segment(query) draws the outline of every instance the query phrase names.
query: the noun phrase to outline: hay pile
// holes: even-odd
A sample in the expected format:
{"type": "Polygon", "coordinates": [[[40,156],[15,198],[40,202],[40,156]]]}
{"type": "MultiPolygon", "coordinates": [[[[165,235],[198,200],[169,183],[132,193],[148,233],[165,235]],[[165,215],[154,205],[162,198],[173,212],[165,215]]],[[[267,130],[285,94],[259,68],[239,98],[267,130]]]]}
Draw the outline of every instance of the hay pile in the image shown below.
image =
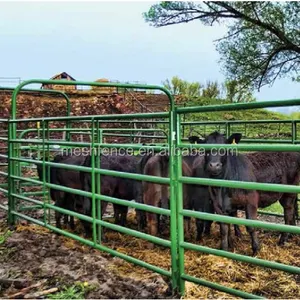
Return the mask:
{"type": "MultiPolygon", "coordinates": [[[[193,251],[185,251],[185,272],[190,275],[224,285],[230,287],[269,298],[300,298],[300,276],[286,273],[253,265],[224,258],[193,251]]],[[[148,242],[113,232],[108,232],[107,237],[109,241],[106,245],[121,252],[168,270],[170,269],[170,250],[157,246],[153,249],[147,249],[148,242]]],[[[283,247],[277,246],[278,234],[274,232],[262,233],[260,231],[259,236],[262,246],[261,250],[257,257],[263,259],[300,267],[300,236],[295,236],[283,247]]],[[[186,282],[186,293],[184,298],[233,298],[233,296],[191,283],[186,282]]],[[[137,279],[145,279],[151,277],[153,273],[143,268],[141,268],[120,260],[118,265],[112,266],[119,275],[137,279]]],[[[239,240],[235,239],[235,253],[247,255],[251,255],[251,245],[250,238],[245,229],[241,227],[244,236],[239,240]]],[[[201,244],[202,245],[218,249],[220,243],[218,226],[214,224],[212,228],[212,233],[210,237],[206,237],[201,244]]],[[[194,239],[189,242],[197,243],[194,239]]]]}

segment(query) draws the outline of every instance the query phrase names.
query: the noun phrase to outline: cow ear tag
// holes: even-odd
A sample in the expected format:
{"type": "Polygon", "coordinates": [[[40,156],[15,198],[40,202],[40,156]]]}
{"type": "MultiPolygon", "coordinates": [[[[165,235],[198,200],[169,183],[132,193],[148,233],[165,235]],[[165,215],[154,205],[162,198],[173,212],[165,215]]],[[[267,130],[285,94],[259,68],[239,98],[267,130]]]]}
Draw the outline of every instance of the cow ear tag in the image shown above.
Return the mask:
{"type": "Polygon", "coordinates": [[[233,139],[232,144],[236,144],[235,139],[233,139]]]}

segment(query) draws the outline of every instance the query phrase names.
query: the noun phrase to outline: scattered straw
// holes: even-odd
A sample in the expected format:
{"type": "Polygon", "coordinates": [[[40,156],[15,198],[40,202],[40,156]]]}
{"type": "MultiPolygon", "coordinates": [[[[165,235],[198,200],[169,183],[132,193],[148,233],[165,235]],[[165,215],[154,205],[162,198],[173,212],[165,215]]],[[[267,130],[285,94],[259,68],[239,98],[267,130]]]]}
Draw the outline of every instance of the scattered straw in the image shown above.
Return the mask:
{"type": "MultiPolygon", "coordinates": [[[[296,275],[290,274],[280,271],[265,268],[212,255],[205,254],[194,251],[185,251],[185,271],[188,275],[207,280],[236,289],[270,298],[300,298],[300,277],[296,275]]],[[[106,235],[109,241],[106,245],[121,252],[168,270],[170,269],[170,250],[157,246],[153,249],[148,249],[148,242],[113,232],[108,232],[106,235]]],[[[293,238],[283,247],[277,246],[278,238],[278,233],[260,233],[259,236],[262,247],[257,257],[263,259],[300,267],[300,254],[299,245],[300,241],[299,236],[293,238]]],[[[137,279],[149,279],[153,273],[143,268],[118,260],[118,263],[115,262],[109,267],[122,276],[137,279]]],[[[195,284],[187,282],[186,289],[185,298],[189,299],[210,298],[236,298],[227,294],[217,291],[195,284]]],[[[235,239],[235,252],[240,254],[251,255],[251,244],[249,235],[244,228],[241,228],[244,236],[239,240],[235,239]]],[[[212,235],[204,239],[202,245],[214,248],[219,248],[220,241],[218,227],[213,225],[212,235]]],[[[197,243],[194,238],[191,242],[197,243]]]]}
{"type": "Polygon", "coordinates": [[[20,232],[25,231],[33,232],[37,234],[43,234],[43,235],[51,233],[52,232],[48,229],[44,227],[38,226],[32,224],[30,225],[18,225],[16,229],[16,232],[20,232]]]}
{"type": "MultiPolygon", "coordinates": [[[[205,254],[194,251],[185,251],[185,272],[189,275],[193,276],[247,292],[262,296],[268,298],[283,298],[287,299],[296,298],[300,298],[300,276],[232,260],[221,257],[205,254]]],[[[110,248],[165,269],[170,271],[171,261],[170,250],[156,245],[153,250],[148,248],[149,242],[112,231],[106,231],[106,237],[108,242],[103,244],[110,248]]],[[[275,232],[269,232],[265,233],[260,230],[259,237],[262,247],[257,257],[263,259],[300,267],[300,236],[293,236],[287,244],[283,247],[277,245],[279,234],[275,232]]],[[[138,266],[133,265],[123,260],[117,258],[113,258],[109,266],[111,270],[121,276],[138,280],[151,280],[153,277],[153,272],[138,266]]],[[[186,282],[186,292],[184,298],[188,299],[221,298],[234,298],[233,296],[201,286],[192,283],[186,282]]],[[[251,244],[249,235],[242,226],[242,237],[239,239],[235,238],[235,252],[240,254],[251,255],[251,244]]],[[[212,232],[209,237],[205,237],[201,245],[207,246],[213,248],[219,248],[220,241],[219,232],[219,228],[215,223],[212,228],[212,232]]],[[[90,251],[90,248],[70,239],[61,236],[62,245],[73,250],[79,250],[83,252],[90,251]]],[[[49,234],[49,230],[35,225],[23,226],[21,225],[16,228],[18,232],[27,230],[40,234],[49,234]]],[[[131,212],[128,219],[129,227],[136,228],[136,223],[131,212]]],[[[111,257],[106,253],[100,252],[102,256],[111,257]]],[[[188,242],[197,243],[194,238],[188,242]]]]}

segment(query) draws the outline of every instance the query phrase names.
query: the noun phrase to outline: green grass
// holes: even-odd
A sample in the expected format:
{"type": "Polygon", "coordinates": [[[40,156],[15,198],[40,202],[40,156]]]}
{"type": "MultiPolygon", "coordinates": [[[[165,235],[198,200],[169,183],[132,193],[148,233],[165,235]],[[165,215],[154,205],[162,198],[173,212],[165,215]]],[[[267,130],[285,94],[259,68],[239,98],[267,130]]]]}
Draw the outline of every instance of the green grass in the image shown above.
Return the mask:
{"type": "MultiPolygon", "coordinates": [[[[278,202],[275,203],[268,207],[261,209],[260,210],[267,212],[282,214],[283,214],[283,209],[280,203],[278,202]]],[[[298,202],[298,213],[300,217],[300,202],[298,202]]]]}
{"type": "MultiPolygon", "coordinates": [[[[184,121],[188,122],[191,121],[220,121],[243,120],[284,120],[291,119],[291,117],[280,113],[270,111],[266,109],[254,109],[250,110],[216,112],[190,113],[185,115],[184,121]]],[[[253,138],[258,136],[258,134],[263,134],[267,136],[270,136],[278,134],[278,132],[287,134],[291,132],[291,126],[287,124],[247,124],[246,130],[246,134],[248,138],[253,138]]],[[[201,98],[187,103],[186,102],[186,106],[198,106],[228,104],[228,101],[201,98]]],[[[205,135],[215,130],[225,130],[225,126],[214,125],[210,125],[205,127],[205,135]]],[[[188,133],[190,128],[195,133],[200,133],[204,134],[204,126],[187,126],[185,132],[188,133]]],[[[245,126],[236,124],[231,126],[231,132],[238,132],[245,133],[245,126]]]]}
{"type": "Polygon", "coordinates": [[[278,202],[275,203],[268,207],[261,209],[262,210],[268,212],[276,213],[281,214],[283,214],[283,209],[280,203],[278,202]]]}
{"type": "Polygon", "coordinates": [[[0,245],[1,245],[11,236],[12,232],[8,230],[4,232],[1,232],[0,235],[0,245]]]}
{"type": "Polygon", "coordinates": [[[49,299],[85,299],[85,296],[86,292],[91,291],[93,288],[93,286],[90,286],[86,283],[75,283],[74,285],[67,287],[63,287],[61,291],[59,292],[48,296],[49,299]]]}

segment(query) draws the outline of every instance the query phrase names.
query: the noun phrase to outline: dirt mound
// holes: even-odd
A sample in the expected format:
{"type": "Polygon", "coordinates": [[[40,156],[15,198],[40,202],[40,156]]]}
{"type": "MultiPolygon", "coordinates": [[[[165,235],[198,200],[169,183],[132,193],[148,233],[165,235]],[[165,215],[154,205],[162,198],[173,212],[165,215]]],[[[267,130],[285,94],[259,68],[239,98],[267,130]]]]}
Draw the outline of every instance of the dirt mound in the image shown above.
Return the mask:
{"type": "MultiPolygon", "coordinates": [[[[158,275],[154,275],[151,279],[138,281],[131,278],[121,277],[112,270],[112,265],[117,263],[118,259],[109,257],[103,257],[100,252],[84,246],[78,243],[74,242],[72,247],[67,243],[68,239],[54,234],[40,227],[35,226],[41,230],[23,230],[19,232],[14,232],[0,248],[0,278],[13,278],[24,279],[32,284],[44,280],[46,280],[41,288],[43,290],[56,287],[60,290],[64,286],[70,286],[77,282],[84,282],[89,286],[93,288],[85,294],[85,298],[164,298],[168,297],[168,286],[164,280],[158,275]]],[[[0,291],[0,297],[6,297],[18,291],[15,288],[11,287],[0,291]]]]}

